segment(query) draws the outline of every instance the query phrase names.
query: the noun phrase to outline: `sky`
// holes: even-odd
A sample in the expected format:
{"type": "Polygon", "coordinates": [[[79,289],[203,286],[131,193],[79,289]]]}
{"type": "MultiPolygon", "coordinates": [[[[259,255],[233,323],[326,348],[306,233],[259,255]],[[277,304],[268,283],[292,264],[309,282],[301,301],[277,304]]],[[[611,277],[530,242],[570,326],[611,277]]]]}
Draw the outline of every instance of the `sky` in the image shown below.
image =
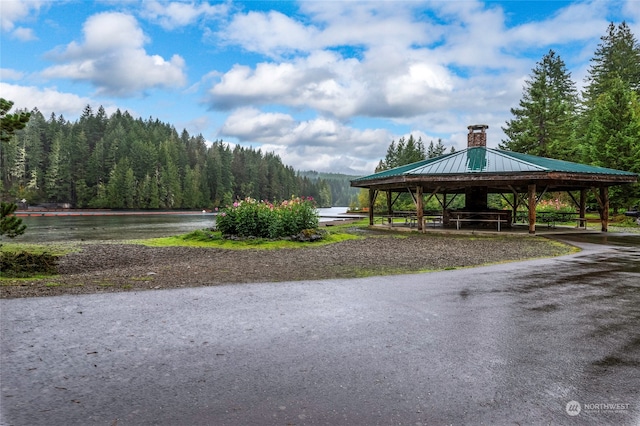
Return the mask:
{"type": "Polygon", "coordinates": [[[488,147],[497,147],[505,136],[502,130],[522,96],[524,85],[539,60],[552,49],[563,59],[579,91],[584,85],[592,57],[610,22],[626,21],[637,38],[640,33],[640,0],[584,1],[485,1],[463,0],[433,1],[281,1],[132,1],[0,0],[0,97],[14,101],[16,109],[38,109],[48,118],[53,112],[75,122],[88,104],[95,111],[102,105],[109,116],[119,108],[137,117],[157,119],[204,138],[276,153],[284,163],[300,170],[364,175],[372,173],[392,141],[412,135],[427,144],[441,140],[447,147],[466,148],[467,125],[488,124],[488,147]]]}

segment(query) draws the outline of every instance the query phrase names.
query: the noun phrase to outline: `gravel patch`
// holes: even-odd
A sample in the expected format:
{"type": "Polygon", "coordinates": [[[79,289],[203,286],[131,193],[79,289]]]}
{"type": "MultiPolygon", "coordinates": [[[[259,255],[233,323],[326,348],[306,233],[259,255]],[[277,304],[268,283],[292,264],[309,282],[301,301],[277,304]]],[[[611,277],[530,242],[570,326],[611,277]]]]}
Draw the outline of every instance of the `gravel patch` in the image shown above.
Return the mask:
{"type": "Polygon", "coordinates": [[[444,235],[384,232],[354,229],[363,235],[362,239],[321,246],[310,244],[307,248],[271,250],[228,250],[216,248],[148,247],[132,244],[87,244],[80,246],[81,250],[61,257],[59,261],[59,276],[36,280],[0,280],[0,298],[13,298],[124,291],[133,291],[257,282],[270,282],[346,278],[467,267],[491,263],[561,255],[570,252],[569,248],[541,237],[521,236],[494,236],[444,235]]]}

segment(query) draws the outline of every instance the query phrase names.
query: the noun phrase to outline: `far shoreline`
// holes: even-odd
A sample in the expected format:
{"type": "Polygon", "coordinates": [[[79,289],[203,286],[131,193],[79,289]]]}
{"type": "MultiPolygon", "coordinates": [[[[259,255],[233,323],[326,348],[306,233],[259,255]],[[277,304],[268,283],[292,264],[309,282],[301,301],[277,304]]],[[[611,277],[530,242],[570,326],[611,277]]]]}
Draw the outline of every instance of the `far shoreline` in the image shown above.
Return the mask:
{"type": "Polygon", "coordinates": [[[32,209],[28,210],[18,210],[13,214],[18,217],[66,216],[126,216],[165,215],[192,215],[215,214],[210,210],[123,210],[100,209],[32,209]]]}

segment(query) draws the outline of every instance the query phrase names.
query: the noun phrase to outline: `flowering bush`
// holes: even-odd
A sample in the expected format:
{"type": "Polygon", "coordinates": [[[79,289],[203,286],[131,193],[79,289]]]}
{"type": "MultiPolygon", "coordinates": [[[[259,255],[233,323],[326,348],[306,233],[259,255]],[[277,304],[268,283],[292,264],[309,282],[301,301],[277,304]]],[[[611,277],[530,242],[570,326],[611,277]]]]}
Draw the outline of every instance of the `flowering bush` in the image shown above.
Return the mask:
{"type": "Polygon", "coordinates": [[[549,200],[541,200],[537,206],[536,211],[552,212],[575,212],[576,208],[558,199],[551,199],[549,200]]]}
{"type": "Polygon", "coordinates": [[[556,199],[545,200],[541,200],[537,206],[535,210],[539,213],[544,213],[547,220],[551,220],[559,222],[566,221],[570,219],[566,216],[562,215],[562,213],[576,213],[576,208],[556,198],[556,199]]]}
{"type": "Polygon", "coordinates": [[[267,201],[257,201],[251,198],[236,202],[219,212],[216,219],[217,227],[223,234],[242,237],[275,238],[281,238],[295,235],[306,229],[314,229],[318,227],[318,218],[315,203],[312,197],[295,197],[276,205],[267,201]]]}

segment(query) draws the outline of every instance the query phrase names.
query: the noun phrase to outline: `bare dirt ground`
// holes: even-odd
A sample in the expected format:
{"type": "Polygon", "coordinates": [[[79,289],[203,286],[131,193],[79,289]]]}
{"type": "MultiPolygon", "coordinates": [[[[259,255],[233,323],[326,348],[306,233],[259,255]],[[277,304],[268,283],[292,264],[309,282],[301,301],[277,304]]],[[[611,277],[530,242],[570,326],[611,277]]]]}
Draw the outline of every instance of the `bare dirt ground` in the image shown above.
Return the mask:
{"type": "Polygon", "coordinates": [[[345,278],[466,267],[491,263],[561,255],[569,252],[570,248],[540,237],[520,236],[491,236],[483,237],[464,235],[457,236],[409,233],[402,234],[354,228],[350,231],[361,234],[365,238],[321,246],[310,243],[307,248],[270,250],[228,250],[216,248],[163,247],[158,248],[132,244],[95,243],[80,245],[80,251],[62,256],[59,260],[59,275],[42,279],[0,280],[0,298],[13,298],[128,291],[133,291],[257,282],[272,282],[345,278]]]}

